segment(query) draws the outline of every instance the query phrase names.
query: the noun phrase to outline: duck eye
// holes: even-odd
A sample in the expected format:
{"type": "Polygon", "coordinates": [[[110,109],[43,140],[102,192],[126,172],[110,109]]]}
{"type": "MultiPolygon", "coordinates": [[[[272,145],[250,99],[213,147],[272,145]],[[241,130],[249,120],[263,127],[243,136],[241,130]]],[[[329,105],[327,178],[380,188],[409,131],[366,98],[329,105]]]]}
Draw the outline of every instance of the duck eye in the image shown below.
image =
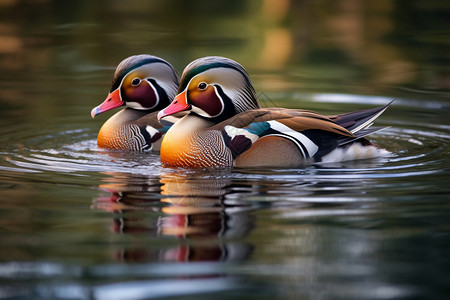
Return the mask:
{"type": "Polygon", "coordinates": [[[133,86],[136,86],[140,84],[141,80],[138,78],[134,78],[131,83],[133,86]]]}
{"type": "Polygon", "coordinates": [[[206,89],[207,85],[205,82],[200,82],[202,83],[199,83],[198,87],[201,91],[202,90],[206,89]]]}

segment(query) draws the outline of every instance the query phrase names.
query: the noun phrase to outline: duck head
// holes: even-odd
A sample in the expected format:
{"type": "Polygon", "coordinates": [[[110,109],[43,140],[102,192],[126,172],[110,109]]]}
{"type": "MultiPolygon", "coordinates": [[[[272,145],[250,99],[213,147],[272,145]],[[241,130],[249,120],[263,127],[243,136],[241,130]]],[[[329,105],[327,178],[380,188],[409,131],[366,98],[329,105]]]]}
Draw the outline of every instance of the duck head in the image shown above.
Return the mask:
{"type": "Polygon", "coordinates": [[[92,109],[91,114],[93,118],[99,114],[118,107],[123,106],[137,110],[149,110],[154,111],[162,109],[168,105],[176,94],[179,80],[176,70],[166,61],[158,57],[144,54],[132,56],[125,59],[119,64],[115,71],[110,92],[103,103],[92,109]]]}
{"type": "Polygon", "coordinates": [[[241,112],[259,107],[255,91],[250,78],[248,74],[240,64],[230,59],[224,57],[211,56],[198,59],[192,62],[184,69],[177,95],[170,105],[158,113],[158,119],[183,112],[189,112],[211,120],[217,123],[227,119],[241,112]]]}

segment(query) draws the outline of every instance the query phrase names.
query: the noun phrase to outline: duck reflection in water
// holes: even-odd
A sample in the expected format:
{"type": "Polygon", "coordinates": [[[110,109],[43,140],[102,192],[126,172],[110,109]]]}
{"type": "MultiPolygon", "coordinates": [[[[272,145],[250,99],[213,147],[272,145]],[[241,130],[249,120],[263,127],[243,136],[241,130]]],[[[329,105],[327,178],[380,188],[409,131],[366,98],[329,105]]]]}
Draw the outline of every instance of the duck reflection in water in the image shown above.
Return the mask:
{"type": "Polygon", "coordinates": [[[165,245],[155,251],[155,246],[142,244],[121,249],[116,255],[121,259],[128,261],[158,260],[163,261],[227,261],[246,260],[252,251],[252,246],[238,241],[249,233],[253,224],[249,215],[250,205],[228,205],[224,203],[225,196],[230,189],[230,180],[225,177],[202,174],[184,174],[172,173],[153,178],[120,173],[110,173],[111,177],[107,182],[99,187],[104,191],[109,192],[110,196],[102,196],[93,200],[92,208],[99,209],[114,213],[114,224],[112,228],[114,232],[125,234],[137,234],[142,233],[149,234],[161,241],[163,237],[176,237],[178,241],[178,246],[166,249],[167,243],[157,243],[165,245]],[[148,214],[144,212],[154,212],[157,214],[148,214]]]}

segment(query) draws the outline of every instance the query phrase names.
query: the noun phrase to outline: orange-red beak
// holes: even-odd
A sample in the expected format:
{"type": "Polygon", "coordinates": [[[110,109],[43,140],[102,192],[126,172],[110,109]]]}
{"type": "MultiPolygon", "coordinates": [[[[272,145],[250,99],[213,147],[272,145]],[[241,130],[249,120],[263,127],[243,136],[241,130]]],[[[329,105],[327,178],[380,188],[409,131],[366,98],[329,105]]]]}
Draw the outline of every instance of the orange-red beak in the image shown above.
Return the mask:
{"type": "Polygon", "coordinates": [[[186,91],[183,91],[183,92],[177,95],[169,106],[159,112],[157,116],[159,121],[163,117],[175,114],[179,112],[185,111],[190,109],[191,107],[187,102],[186,91]]]}
{"type": "Polygon", "coordinates": [[[108,94],[108,95],[104,102],[98,106],[92,109],[91,114],[92,118],[93,118],[97,115],[107,111],[121,106],[124,105],[124,101],[122,101],[120,94],[120,88],[119,88],[114,91],[108,94]]]}

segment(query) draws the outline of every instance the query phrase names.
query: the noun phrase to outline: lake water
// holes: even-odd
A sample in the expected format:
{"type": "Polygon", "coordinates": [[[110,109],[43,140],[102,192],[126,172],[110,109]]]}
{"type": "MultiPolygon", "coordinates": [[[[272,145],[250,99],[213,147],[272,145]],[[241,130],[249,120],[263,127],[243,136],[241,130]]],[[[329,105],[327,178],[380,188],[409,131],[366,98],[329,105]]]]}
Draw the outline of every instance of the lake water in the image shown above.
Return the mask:
{"type": "Polygon", "coordinates": [[[450,3],[443,1],[281,1],[95,1],[26,1],[0,1],[0,295],[0,299],[371,299],[445,299],[450,292],[450,3]],[[377,125],[391,127],[370,137],[373,141],[392,152],[388,158],[312,166],[300,169],[200,170],[161,167],[158,154],[107,151],[96,148],[96,134],[111,112],[92,120],[89,111],[105,99],[115,66],[125,57],[144,52],[168,59],[180,72],[190,61],[205,55],[223,55],[237,60],[248,69],[263,105],[310,109],[328,115],[363,109],[396,101],[377,121],[377,125]]]}

